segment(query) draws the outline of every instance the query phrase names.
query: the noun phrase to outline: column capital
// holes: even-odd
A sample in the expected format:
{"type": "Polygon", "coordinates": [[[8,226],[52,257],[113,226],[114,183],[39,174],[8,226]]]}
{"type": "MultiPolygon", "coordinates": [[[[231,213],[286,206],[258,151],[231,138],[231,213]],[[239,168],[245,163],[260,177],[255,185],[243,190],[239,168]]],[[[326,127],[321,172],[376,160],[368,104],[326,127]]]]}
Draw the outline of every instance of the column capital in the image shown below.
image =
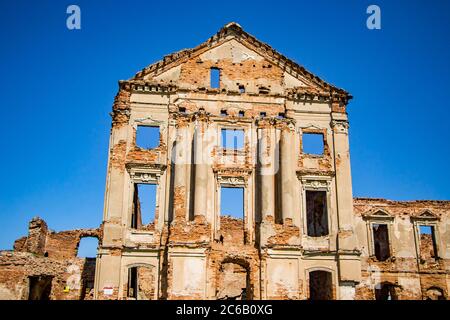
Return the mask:
{"type": "Polygon", "coordinates": [[[331,128],[333,129],[334,133],[339,133],[348,134],[349,124],[348,120],[340,120],[335,119],[331,120],[331,128]]]}

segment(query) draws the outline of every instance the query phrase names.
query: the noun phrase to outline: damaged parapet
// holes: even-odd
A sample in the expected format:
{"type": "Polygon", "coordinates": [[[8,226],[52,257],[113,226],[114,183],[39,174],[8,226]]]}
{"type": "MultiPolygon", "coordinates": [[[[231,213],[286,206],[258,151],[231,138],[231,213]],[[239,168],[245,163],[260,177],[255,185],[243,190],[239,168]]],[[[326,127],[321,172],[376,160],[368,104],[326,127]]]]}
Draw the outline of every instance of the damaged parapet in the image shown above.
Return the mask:
{"type": "Polygon", "coordinates": [[[28,236],[15,240],[13,251],[0,251],[0,299],[59,300],[80,300],[93,299],[96,258],[81,258],[77,257],[80,240],[85,237],[93,237],[101,240],[101,229],[81,229],[58,232],[50,231],[45,221],[38,217],[34,217],[29,224],[28,236]]]}

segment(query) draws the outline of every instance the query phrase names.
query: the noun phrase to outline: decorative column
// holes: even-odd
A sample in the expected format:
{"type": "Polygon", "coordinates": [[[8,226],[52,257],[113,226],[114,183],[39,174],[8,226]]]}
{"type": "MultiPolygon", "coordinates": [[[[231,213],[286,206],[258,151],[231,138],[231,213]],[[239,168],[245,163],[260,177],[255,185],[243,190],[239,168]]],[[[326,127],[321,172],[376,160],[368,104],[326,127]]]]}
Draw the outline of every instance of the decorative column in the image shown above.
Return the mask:
{"type": "Polygon", "coordinates": [[[175,166],[173,205],[173,216],[174,220],[186,219],[187,213],[187,187],[189,184],[187,180],[187,171],[189,167],[191,152],[191,141],[189,131],[189,124],[187,120],[183,118],[177,118],[177,131],[174,162],[175,166]]]}
{"type": "Polygon", "coordinates": [[[296,178],[294,157],[295,155],[295,130],[291,125],[286,123],[282,127],[280,139],[280,157],[281,193],[281,203],[283,222],[288,218],[292,222],[294,212],[295,186],[296,178]]]}
{"type": "Polygon", "coordinates": [[[278,169],[278,164],[275,160],[276,140],[275,128],[268,126],[264,126],[258,130],[258,136],[259,144],[258,149],[259,167],[261,195],[261,202],[260,206],[261,210],[261,216],[263,221],[267,220],[269,216],[274,221],[275,213],[275,174],[278,169]]]}
{"type": "Polygon", "coordinates": [[[207,116],[203,113],[199,113],[197,117],[194,142],[195,140],[195,178],[194,213],[194,219],[197,220],[201,216],[206,217],[207,195],[208,170],[207,147],[206,149],[207,116]]]}

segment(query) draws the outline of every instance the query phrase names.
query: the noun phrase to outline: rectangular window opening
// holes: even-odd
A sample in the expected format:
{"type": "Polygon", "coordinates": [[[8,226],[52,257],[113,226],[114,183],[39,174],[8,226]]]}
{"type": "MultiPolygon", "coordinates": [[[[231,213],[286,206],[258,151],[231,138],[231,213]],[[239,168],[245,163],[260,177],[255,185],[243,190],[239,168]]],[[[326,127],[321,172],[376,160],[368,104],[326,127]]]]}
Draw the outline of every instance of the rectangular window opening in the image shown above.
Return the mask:
{"type": "Polygon", "coordinates": [[[143,184],[137,183],[134,184],[133,207],[131,227],[137,229],[141,229],[152,226],[154,222],[155,217],[156,201],[156,196],[157,184],[143,184]]]}
{"type": "Polygon", "coordinates": [[[419,225],[420,243],[420,255],[421,259],[425,260],[436,259],[438,258],[436,242],[435,233],[435,227],[428,225],[419,225]]]}
{"type": "Polygon", "coordinates": [[[137,146],[144,149],[153,149],[159,146],[160,138],[159,126],[137,126],[136,135],[136,146],[137,146]]]}
{"type": "Polygon", "coordinates": [[[236,150],[243,149],[244,145],[244,130],[240,129],[223,129],[221,130],[222,142],[222,148],[236,150]]]}
{"type": "Polygon", "coordinates": [[[211,68],[210,71],[210,87],[213,88],[220,88],[220,69],[216,68],[211,68]]]}
{"type": "Polygon", "coordinates": [[[326,191],[314,191],[306,190],[306,200],[307,222],[307,232],[308,236],[315,237],[327,236],[329,232],[328,227],[327,200],[327,195],[326,191]]]}
{"type": "Polygon", "coordinates": [[[227,116],[227,110],[223,109],[220,111],[220,115],[223,116],[227,116]]]}
{"type": "Polygon", "coordinates": [[[239,111],[239,117],[244,117],[245,115],[245,111],[241,111],[243,110],[239,111]]]}
{"type": "Polygon", "coordinates": [[[221,216],[231,216],[232,218],[243,219],[244,217],[244,188],[238,187],[221,187],[220,210],[221,216]]]}
{"type": "Polygon", "coordinates": [[[378,261],[383,261],[387,260],[390,256],[389,240],[388,229],[388,225],[386,224],[373,224],[372,227],[374,243],[374,249],[375,255],[378,261]]]}
{"type": "Polygon", "coordinates": [[[243,85],[239,85],[239,91],[241,94],[245,93],[245,86],[243,85]]]}
{"type": "Polygon", "coordinates": [[[265,117],[267,116],[267,113],[265,112],[260,112],[260,117],[264,118],[265,117]]]}
{"type": "Polygon", "coordinates": [[[302,149],[303,153],[307,154],[316,155],[323,155],[324,153],[324,141],[323,134],[317,133],[303,133],[302,138],[302,149]]]}

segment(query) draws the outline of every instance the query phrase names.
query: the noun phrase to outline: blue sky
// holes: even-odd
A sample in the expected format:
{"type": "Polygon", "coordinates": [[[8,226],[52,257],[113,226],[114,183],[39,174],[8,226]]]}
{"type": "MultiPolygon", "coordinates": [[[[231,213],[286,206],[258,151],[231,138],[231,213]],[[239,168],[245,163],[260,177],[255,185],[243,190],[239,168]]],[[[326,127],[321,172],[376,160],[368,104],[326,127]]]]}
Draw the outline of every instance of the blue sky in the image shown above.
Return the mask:
{"type": "Polygon", "coordinates": [[[0,248],[11,248],[14,239],[27,234],[27,222],[34,216],[40,215],[56,231],[67,229],[99,226],[102,216],[111,107],[119,79],[127,79],[147,65],[174,51],[195,46],[205,40],[226,23],[236,21],[247,31],[324,79],[351,92],[355,97],[349,104],[351,153],[354,195],[404,200],[415,199],[450,199],[449,141],[450,135],[449,117],[450,47],[450,1],[367,1],[359,0],[335,1],[327,0],[278,2],[250,1],[229,1],[225,4],[215,1],[169,3],[153,1],[74,0],[69,2],[52,0],[22,1],[1,1],[0,8],[0,32],[2,43],[0,54],[0,83],[3,123],[0,127],[2,156],[0,162],[3,172],[0,184],[0,248]],[[366,7],[371,4],[380,5],[382,15],[382,30],[366,29],[366,7]],[[71,4],[79,5],[82,13],[81,30],[66,29],[66,7],[71,4]]]}

